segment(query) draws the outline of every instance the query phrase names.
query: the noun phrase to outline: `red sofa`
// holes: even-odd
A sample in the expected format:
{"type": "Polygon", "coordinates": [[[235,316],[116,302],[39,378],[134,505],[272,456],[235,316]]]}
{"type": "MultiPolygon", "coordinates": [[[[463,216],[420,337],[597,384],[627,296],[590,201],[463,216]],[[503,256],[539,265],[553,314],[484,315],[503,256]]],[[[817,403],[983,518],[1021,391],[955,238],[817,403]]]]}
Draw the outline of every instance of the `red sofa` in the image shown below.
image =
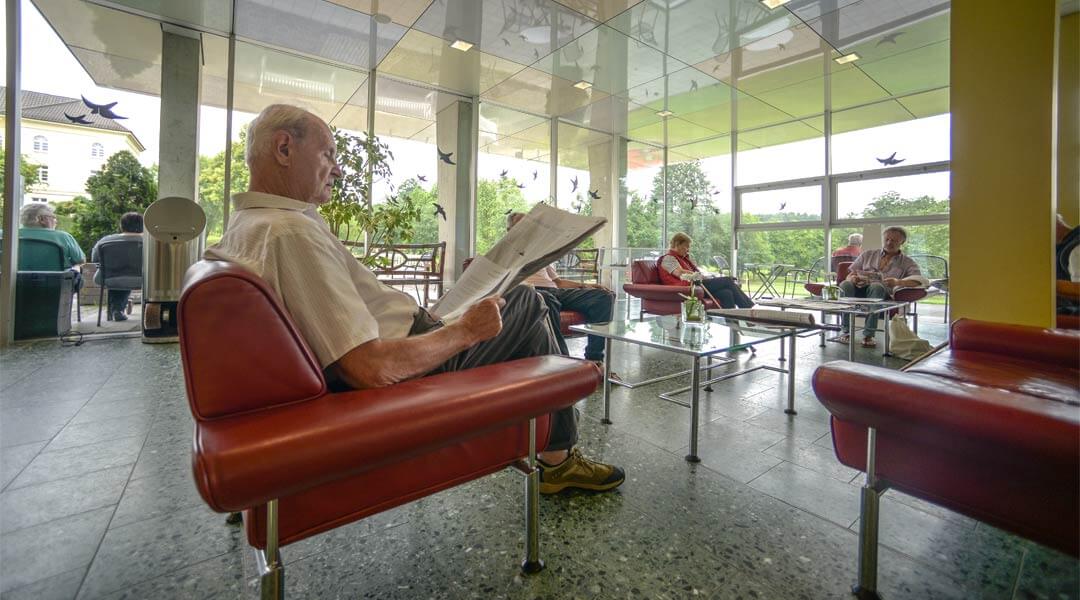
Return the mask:
{"type": "MultiPolygon", "coordinates": [[[[674,286],[662,284],[657,270],[656,259],[635,259],[631,265],[631,283],[623,284],[623,289],[627,294],[641,299],[639,315],[639,319],[643,318],[645,313],[660,315],[678,314],[681,310],[681,304],[683,299],[680,295],[690,295],[690,286],[674,286]]],[[[699,285],[695,294],[704,301],[706,309],[721,308],[707,298],[704,291],[699,285]]]]}
{"type": "Polygon", "coordinates": [[[534,457],[547,440],[549,413],[568,406],[595,390],[602,376],[591,362],[558,356],[529,358],[466,371],[425,377],[378,389],[329,394],[321,369],[274,293],[257,276],[229,263],[202,261],[188,270],[179,307],[179,335],[188,399],[195,423],[192,465],[198,492],[209,506],[219,512],[244,512],[248,541],[258,551],[263,597],[282,597],[283,572],[277,548],[513,465],[526,474],[527,553],[523,569],[530,572],[540,570],[537,535],[538,481],[534,457]]]}
{"type": "Polygon", "coordinates": [[[876,598],[877,505],[880,494],[890,487],[932,502],[1067,553],[1077,556],[1080,542],[1080,332],[1002,324],[964,319],[953,322],[949,347],[899,371],[838,361],[816,369],[812,385],[820,401],[831,413],[833,443],[839,462],[868,473],[862,491],[858,596],[876,598]]]}

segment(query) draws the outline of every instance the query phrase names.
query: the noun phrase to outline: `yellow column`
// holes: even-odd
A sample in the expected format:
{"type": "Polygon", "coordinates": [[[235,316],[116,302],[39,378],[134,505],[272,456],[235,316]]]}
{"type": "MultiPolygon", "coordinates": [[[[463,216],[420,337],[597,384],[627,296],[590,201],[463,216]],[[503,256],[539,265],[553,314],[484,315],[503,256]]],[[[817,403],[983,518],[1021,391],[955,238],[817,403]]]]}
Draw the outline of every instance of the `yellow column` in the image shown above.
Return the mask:
{"type": "Polygon", "coordinates": [[[1080,13],[1073,13],[1062,18],[1060,24],[1058,59],[1058,179],[1058,210],[1072,227],[1080,224],[1080,13]]]}
{"type": "Polygon", "coordinates": [[[1055,0],[1027,0],[1020,11],[1014,3],[979,0],[953,0],[951,8],[951,103],[952,174],[950,256],[951,311],[954,316],[1049,327],[1054,317],[1053,222],[1055,164],[1053,123],[1055,28],[1058,19],[1055,0]]]}

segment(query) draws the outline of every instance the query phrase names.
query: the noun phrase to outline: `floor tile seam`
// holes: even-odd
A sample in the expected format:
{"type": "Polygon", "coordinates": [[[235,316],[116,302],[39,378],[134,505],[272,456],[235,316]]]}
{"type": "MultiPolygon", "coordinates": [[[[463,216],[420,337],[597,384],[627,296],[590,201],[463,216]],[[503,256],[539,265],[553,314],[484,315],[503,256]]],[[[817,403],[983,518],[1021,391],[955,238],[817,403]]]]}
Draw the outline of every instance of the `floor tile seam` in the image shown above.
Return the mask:
{"type": "MultiPolygon", "coordinates": [[[[35,527],[47,525],[57,521],[86,514],[116,505],[120,502],[117,499],[117,502],[88,508],[80,507],[79,512],[73,513],[47,520],[42,522],[20,527],[15,529],[2,531],[2,535],[6,536],[35,527]]],[[[17,488],[21,490],[26,488],[17,488]]]]}
{"type": "MultiPolygon", "coordinates": [[[[147,579],[143,579],[121,587],[107,590],[102,592],[102,596],[108,596],[132,589],[142,585],[162,579],[185,569],[191,568],[215,560],[232,552],[241,552],[245,549],[235,549],[220,553],[208,558],[192,563],[188,563],[161,573],[158,573],[147,579]]],[[[76,597],[77,599],[82,591],[85,581],[85,574],[84,579],[80,584],[76,597]]],[[[241,580],[243,581],[243,574],[241,571],[241,580]]],[[[87,567],[86,574],[91,570],[87,567]]]]}
{"type": "MultiPolygon", "coordinates": [[[[104,437],[87,443],[82,443],[69,446],[65,446],[50,450],[45,450],[55,441],[55,437],[46,445],[42,452],[47,454],[64,451],[89,445],[113,441],[131,437],[131,438],[138,437],[140,433],[118,433],[114,434],[108,434],[104,437]]],[[[78,426],[83,424],[69,424],[69,426],[78,426]]]]}
{"type": "MultiPolygon", "coordinates": [[[[45,450],[53,440],[58,435],[70,424],[75,417],[90,401],[98,392],[104,384],[104,380],[98,387],[65,422],[55,434],[47,440],[40,450],[31,457],[22,468],[12,478],[3,488],[0,488],[0,492],[7,491],[10,487],[33,461],[39,456],[45,452],[45,450]]],[[[111,376],[104,379],[107,381],[111,376]]]]}
{"type": "Polygon", "coordinates": [[[77,567],[55,574],[46,576],[7,591],[3,593],[4,596],[8,596],[13,594],[18,591],[23,590],[47,580],[61,577],[80,570],[88,571],[90,563],[88,562],[77,567]]]}
{"type": "Polygon", "coordinates": [[[133,467],[134,463],[125,463],[127,464],[114,465],[95,470],[50,480],[40,482],[13,488],[7,487],[0,493],[0,497],[7,494],[20,490],[24,490],[30,488],[48,485],[97,474],[101,473],[108,470],[129,466],[133,467]]]}
{"type": "Polygon", "coordinates": [[[90,564],[79,583],[76,594],[76,599],[85,585],[87,577],[106,537],[112,528],[112,523],[115,518],[120,502],[130,483],[134,472],[134,466],[138,461],[144,451],[150,433],[149,429],[143,436],[143,441],[138,454],[137,454],[132,468],[129,472],[121,490],[120,500],[112,507],[112,511],[100,538],[97,543],[91,556],[90,564]]]}
{"type": "Polygon", "coordinates": [[[1014,600],[1018,597],[1019,590],[1029,551],[1026,547],[1021,555],[1020,561],[1012,587],[1012,592],[1009,597],[1014,600]]]}

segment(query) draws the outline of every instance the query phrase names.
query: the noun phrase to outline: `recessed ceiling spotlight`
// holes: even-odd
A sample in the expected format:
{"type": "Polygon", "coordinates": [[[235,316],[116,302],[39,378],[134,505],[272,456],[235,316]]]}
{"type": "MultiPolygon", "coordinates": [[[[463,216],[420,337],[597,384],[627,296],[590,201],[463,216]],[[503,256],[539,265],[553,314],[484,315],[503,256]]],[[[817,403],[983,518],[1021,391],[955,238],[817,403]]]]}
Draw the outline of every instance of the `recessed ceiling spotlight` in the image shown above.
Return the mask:
{"type": "Polygon", "coordinates": [[[475,44],[462,40],[458,39],[451,43],[450,47],[460,51],[465,52],[471,49],[475,44]]]}
{"type": "Polygon", "coordinates": [[[834,58],[834,61],[838,64],[845,64],[853,62],[859,60],[860,56],[856,53],[852,52],[852,53],[847,54],[834,58]]]}
{"type": "Polygon", "coordinates": [[[573,87],[583,90],[588,90],[593,86],[589,81],[581,80],[574,84],[573,83],[573,87]]]}
{"type": "Polygon", "coordinates": [[[670,117],[674,115],[672,111],[665,109],[666,110],[658,111],[656,114],[661,117],[664,118],[670,117]]]}
{"type": "Polygon", "coordinates": [[[383,13],[376,13],[373,17],[376,23],[384,25],[392,23],[392,18],[383,13]]]}
{"type": "Polygon", "coordinates": [[[761,4],[770,9],[774,9],[779,7],[789,2],[791,0],[760,0],[761,4]]]}

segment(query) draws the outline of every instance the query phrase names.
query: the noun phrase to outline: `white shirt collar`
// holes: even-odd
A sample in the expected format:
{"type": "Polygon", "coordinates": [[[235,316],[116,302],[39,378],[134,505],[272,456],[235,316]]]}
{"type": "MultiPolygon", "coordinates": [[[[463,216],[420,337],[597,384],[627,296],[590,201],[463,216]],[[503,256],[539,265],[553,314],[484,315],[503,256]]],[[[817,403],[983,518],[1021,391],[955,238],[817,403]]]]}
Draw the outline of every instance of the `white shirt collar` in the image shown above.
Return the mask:
{"type": "Polygon", "coordinates": [[[234,209],[238,211],[247,209],[258,208],[272,208],[305,212],[314,207],[311,203],[303,202],[290,198],[267,193],[250,191],[234,194],[232,198],[234,209]]]}

